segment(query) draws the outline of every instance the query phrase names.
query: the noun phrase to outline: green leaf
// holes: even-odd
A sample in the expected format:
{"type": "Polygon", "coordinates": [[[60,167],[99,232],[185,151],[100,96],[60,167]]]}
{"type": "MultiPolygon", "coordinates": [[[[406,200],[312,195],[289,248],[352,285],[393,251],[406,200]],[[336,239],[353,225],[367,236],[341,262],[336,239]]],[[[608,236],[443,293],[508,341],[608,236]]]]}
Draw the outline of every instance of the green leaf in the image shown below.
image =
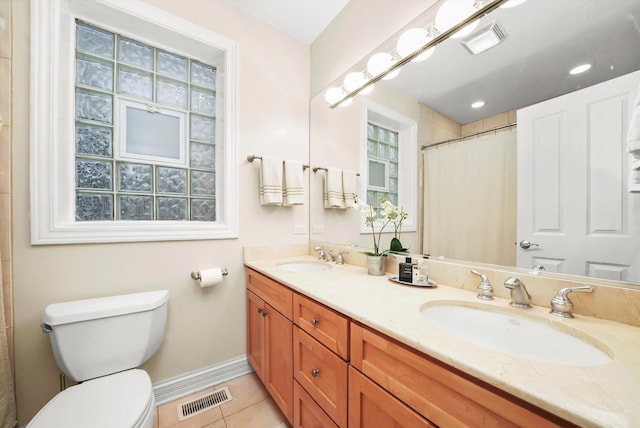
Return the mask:
{"type": "Polygon", "coordinates": [[[391,241],[390,244],[390,250],[393,251],[400,251],[404,250],[403,246],[399,239],[394,237],[391,241]]]}

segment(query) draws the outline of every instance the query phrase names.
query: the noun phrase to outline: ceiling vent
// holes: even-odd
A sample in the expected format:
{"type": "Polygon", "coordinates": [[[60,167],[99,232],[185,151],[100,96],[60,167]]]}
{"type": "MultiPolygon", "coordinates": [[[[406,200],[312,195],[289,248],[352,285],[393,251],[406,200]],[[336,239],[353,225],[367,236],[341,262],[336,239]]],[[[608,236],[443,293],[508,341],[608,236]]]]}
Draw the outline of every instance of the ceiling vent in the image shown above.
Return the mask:
{"type": "Polygon", "coordinates": [[[476,55],[489,49],[497,45],[507,38],[507,34],[502,27],[496,20],[489,25],[478,30],[461,40],[462,45],[472,54],[476,55]]]}

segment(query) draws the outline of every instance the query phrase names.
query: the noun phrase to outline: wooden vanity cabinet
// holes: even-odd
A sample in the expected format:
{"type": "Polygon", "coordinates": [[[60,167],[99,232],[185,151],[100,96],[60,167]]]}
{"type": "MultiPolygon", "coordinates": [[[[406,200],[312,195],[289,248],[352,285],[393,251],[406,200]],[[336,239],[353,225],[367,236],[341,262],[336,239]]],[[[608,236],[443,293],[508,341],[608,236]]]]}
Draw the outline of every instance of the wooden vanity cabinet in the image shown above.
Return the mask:
{"type": "Polygon", "coordinates": [[[248,268],[247,273],[247,359],[289,422],[293,424],[293,352],[292,348],[293,340],[292,305],[293,292],[288,288],[248,268]]]}
{"type": "Polygon", "coordinates": [[[247,284],[248,360],[285,416],[295,428],[325,428],[432,427],[436,426],[447,427],[576,427],[570,423],[495,387],[363,325],[247,267],[247,284]]]}
{"type": "Polygon", "coordinates": [[[349,366],[349,427],[358,428],[367,428],[388,427],[437,428],[431,423],[356,370],[349,366]]]}
{"type": "MultiPolygon", "coordinates": [[[[295,293],[294,298],[294,327],[293,338],[294,368],[294,377],[297,383],[316,402],[319,409],[314,409],[315,413],[324,411],[337,426],[346,428],[348,416],[348,375],[349,319],[335,311],[320,304],[302,295],[295,293]]],[[[304,415],[294,413],[295,421],[302,419],[304,415]]],[[[299,410],[306,410],[303,406],[299,410]]]]}
{"type": "Polygon", "coordinates": [[[294,381],[294,417],[293,428],[340,428],[333,421],[297,381],[294,381]]]}
{"type": "MultiPolygon", "coordinates": [[[[476,427],[481,426],[504,427],[522,426],[531,427],[568,427],[574,425],[551,414],[448,366],[426,355],[366,327],[351,323],[351,365],[423,416],[439,426],[461,426],[476,427]]],[[[350,414],[359,412],[353,401],[350,405],[350,414]]]]}

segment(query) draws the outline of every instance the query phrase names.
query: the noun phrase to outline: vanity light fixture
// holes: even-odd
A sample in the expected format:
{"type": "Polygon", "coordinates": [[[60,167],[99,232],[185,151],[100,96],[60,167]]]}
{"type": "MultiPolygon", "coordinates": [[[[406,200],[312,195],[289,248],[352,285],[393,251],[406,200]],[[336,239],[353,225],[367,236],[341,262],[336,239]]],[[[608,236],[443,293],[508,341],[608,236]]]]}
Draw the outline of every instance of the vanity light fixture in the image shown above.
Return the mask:
{"type": "Polygon", "coordinates": [[[394,64],[398,61],[389,53],[384,52],[374,54],[369,60],[367,64],[367,71],[370,75],[375,76],[385,72],[385,75],[381,78],[384,80],[389,80],[394,78],[400,73],[400,69],[398,68],[393,69],[394,64]]]}
{"type": "MultiPolygon", "coordinates": [[[[457,24],[461,22],[478,10],[481,3],[481,0],[448,0],[443,4],[442,4],[436,15],[435,22],[435,27],[441,32],[448,30],[457,24]]],[[[474,21],[463,27],[461,30],[457,31],[450,36],[452,38],[461,38],[472,32],[478,26],[478,21],[474,21]]]]}
{"type": "Polygon", "coordinates": [[[512,8],[520,5],[526,1],[527,0],[510,0],[501,6],[501,8],[512,8]]]}
{"type": "Polygon", "coordinates": [[[583,73],[587,71],[591,68],[591,64],[587,63],[583,64],[582,64],[571,69],[569,72],[571,75],[575,75],[583,73]]]}
{"type": "MultiPolygon", "coordinates": [[[[351,72],[345,76],[344,83],[344,87],[346,91],[350,92],[362,87],[366,85],[368,79],[367,78],[368,75],[363,72],[351,72]]],[[[373,84],[363,89],[360,93],[365,94],[369,93],[373,88],[373,84]]]]}
{"type": "Polygon", "coordinates": [[[375,54],[368,60],[366,70],[361,72],[364,78],[354,75],[345,80],[345,86],[329,88],[325,94],[325,98],[332,108],[349,105],[353,97],[371,88],[377,81],[391,79],[398,75],[402,66],[414,60],[425,59],[432,54],[435,46],[453,36],[462,37],[460,30],[471,28],[468,24],[475,24],[471,31],[475,28],[479,19],[504,4],[510,0],[446,0],[441,7],[451,8],[458,11],[457,16],[460,21],[446,23],[446,29],[440,28],[435,24],[431,24],[423,31],[416,31],[405,37],[402,43],[398,42],[401,46],[389,52],[380,52],[375,54]],[[459,7],[462,3],[465,7],[459,7]],[[458,12],[463,9],[463,13],[458,12]],[[427,35],[425,40],[425,30],[427,35]]]}
{"type": "MultiPolygon", "coordinates": [[[[413,28],[406,31],[400,36],[396,46],[396,50],[399,56],[403,58],[413,53],[428,43],[433,38],[436,31],[434,27],[430,26],[429,28],[413,28]]],[[[429,58],[435,50],[435,46],[428,49],[418,56],[413,59],[412,62],[420,62],[429,58]]]]}
{"type": "Polygon", "coordinates": [[[474,102],[471,105],[472,108],[477,109],[483,107],[485,104],[485,102],[481,100],[474,102]]]}

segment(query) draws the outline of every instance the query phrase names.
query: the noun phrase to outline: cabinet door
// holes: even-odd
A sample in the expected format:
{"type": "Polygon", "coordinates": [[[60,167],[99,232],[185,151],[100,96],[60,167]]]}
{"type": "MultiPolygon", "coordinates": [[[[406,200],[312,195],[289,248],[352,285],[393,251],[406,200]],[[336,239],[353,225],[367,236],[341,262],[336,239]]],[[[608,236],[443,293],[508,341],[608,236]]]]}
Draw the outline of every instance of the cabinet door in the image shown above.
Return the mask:
{"type": "Polygon", "coordinates": [[[253,368],[260,379],[265,383],[265,360],[266,356],[265,349],[264,318],[262,315],[265,306],[264,301],[251,292],[247,290],[247,355],[248,361],[253,368]]]}
{"type": "Polygon", "coordinates": [[[266,349],[266,378],[264,381],[265,385],[273,398],[291,424],[293,420],[293,379],[292,322],[285,317],[268,304],[265,304],[265,312],[263,312],[266,349]]]}
{"type": "Polygon", "coordinates": [[[432,428],[436,427],[391,395],[361,374],[352,367],[349,367],[349,428],[376,428],[380,427],[391,428],[400,428],[407,427],[416,428],[427,427],[432,428]]]}
{"type": "Polygon", "coordinates": [[[339,428],[324,411],[319,406],[307,392],[294,380],[294,420],[293,427],[296,428],[339,428]]]}
{"type": "Polygon", "coordinates": [[[347,427],[347,363],[320,343],[296,326],[294,332],[294,377],[315,400],[326,413],[341,427],[347,427]]]}

